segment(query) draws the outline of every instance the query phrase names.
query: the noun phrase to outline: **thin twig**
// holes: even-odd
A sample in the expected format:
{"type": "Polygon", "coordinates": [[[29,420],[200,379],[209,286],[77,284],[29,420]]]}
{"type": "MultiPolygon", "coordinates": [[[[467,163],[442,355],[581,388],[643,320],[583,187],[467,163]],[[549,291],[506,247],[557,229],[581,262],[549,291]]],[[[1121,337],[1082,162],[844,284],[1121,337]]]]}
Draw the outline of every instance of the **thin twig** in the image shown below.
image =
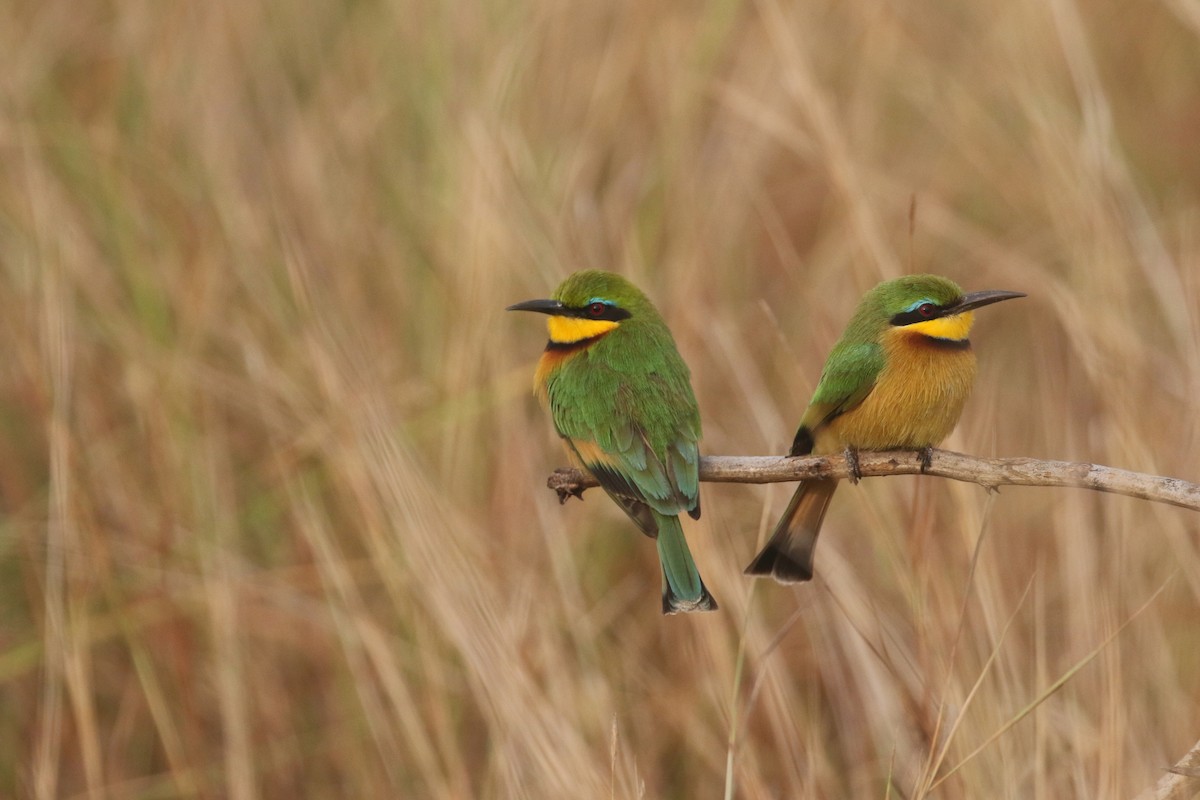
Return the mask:
{"type": "MultiPolygon", "coordinates": [[[[1097,464],[1020,458],[982,458],[944,450],[934,450],[931,464],[925,474],[979,484],[990,490],[1005,485],[1082,488],[1134,497],[1200,511],[1200,485],[1179,479],[1133,472],[1097,464]]],[[[700,481],[755,484],[804,480],[815,478],[849,478],[849,473],[844,455],[788,458],[768,456],[710,456],[700,459],[700,481]]],[[[920,474],[922,469],[919,453],[911,451],[859,453],[859,468],[863,477],[920,474]]],[[[555,471],[548,480],[547,485],[557,492],[562,503],[570,496],[581,497],[584,490],[598,485],[595,480],[576,469],[563,468],[555,471]]]]}
{"type": "Polygon", "coordinates": [[[1200,741],[1198,741],[1184,757],[1172,767],[1166,768],[1166,772],[1154,787],[1149,788],[1137,796],[1134,800],[1191,800],[1200,789],[1200,741]]]}

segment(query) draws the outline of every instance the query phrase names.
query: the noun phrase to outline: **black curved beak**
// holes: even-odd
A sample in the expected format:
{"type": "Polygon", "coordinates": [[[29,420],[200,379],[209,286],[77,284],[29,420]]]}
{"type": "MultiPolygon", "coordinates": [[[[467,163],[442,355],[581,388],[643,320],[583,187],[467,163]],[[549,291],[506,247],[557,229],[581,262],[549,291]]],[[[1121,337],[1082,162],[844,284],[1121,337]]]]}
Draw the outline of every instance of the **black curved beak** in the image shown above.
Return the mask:
{"type": "Polygon", "coordinates": [[[956,314],[1005,300],[1026,297],[1026,293],[1001,290],[984,290],[965,294],[949,311],[956,314]]]}
{"type": "Polygon", "coordinates": [[[562,304],[558,301],[550,299],[537,299],[520,302],[506,307],[506,311],[530,311],[552,315],[559,314],[564,308],[562,304]]]}

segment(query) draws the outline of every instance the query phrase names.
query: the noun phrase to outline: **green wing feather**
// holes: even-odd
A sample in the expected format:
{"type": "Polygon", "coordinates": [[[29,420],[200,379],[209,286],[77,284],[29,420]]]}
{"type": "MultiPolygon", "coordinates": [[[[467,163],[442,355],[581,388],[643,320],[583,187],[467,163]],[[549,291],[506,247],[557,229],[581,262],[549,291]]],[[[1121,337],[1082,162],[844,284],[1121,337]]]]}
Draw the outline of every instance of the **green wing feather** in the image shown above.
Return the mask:
{"type": "Polygon", "coordinates": [[[869,395],[885,365],[885,356],[882,348],[876,343],[842,343],[834,348],[826,362],[823,374],[800,426],[813,433],[833,419],[858,406],[869,395]]]}
{"type": "Polygon", "coordinates": [[[677,515],[682,511],[699,518],[698,442],[701,435],[699,414],[686,367],[669,340],[637,348],[627,341],[619,352],[605,347],[603,340],[564,364],[547,382],[547,392],[555,427],[612,498],[645,534],[656,539],[662,573],[662,608],[664,613],[717,609],[717,605],[702,580],[687,545],[677,515]]]}
{"type": "Polygon", "coordinates": [[[547,389],[556,430],[569,441],[587,467],[639,525],[643,523],[622,499],[644,503],[660,514],[698,513],[699,415],[686,368],[672,346],[664,352],[660,347],[633,348],[636,359],[600,343],[566,363],[548,382],[547,389]]]}

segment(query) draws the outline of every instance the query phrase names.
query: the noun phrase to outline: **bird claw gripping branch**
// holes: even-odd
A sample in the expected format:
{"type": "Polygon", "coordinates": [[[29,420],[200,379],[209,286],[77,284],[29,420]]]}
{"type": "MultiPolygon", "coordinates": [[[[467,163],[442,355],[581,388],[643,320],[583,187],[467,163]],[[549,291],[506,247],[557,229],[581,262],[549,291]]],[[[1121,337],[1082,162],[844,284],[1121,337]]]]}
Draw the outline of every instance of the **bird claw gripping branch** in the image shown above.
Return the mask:
{"type": "Polygon", "coordinates": [[[571,497],[575,497],[582,501],[584,492],[587,487],[578,482],[581,476],[577,470],[565,468],[557,468],[547,481],[547,486],[557,493],[560,504],[565,504],[571,497]]]}

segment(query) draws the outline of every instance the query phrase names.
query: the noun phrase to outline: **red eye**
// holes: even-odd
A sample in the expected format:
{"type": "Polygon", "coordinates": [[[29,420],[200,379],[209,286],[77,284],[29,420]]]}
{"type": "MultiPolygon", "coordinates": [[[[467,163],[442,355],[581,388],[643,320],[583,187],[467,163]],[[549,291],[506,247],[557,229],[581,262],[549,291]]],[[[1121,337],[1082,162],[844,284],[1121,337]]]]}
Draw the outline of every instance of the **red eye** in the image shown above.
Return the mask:
{"type": "Polygon", "coordinates": [[[588,313],[593,317],[599,318],[603,316],[607,310],[606,304],[599,302],[594,302],[588,306],[588,313]]]}
{"type": "Polygon", "coordinates": [[[928,318],[932,317],[935,311],[935,305],[928,303],[923,304],[917,309],[919,314],[923,317],[928,318]]]}

